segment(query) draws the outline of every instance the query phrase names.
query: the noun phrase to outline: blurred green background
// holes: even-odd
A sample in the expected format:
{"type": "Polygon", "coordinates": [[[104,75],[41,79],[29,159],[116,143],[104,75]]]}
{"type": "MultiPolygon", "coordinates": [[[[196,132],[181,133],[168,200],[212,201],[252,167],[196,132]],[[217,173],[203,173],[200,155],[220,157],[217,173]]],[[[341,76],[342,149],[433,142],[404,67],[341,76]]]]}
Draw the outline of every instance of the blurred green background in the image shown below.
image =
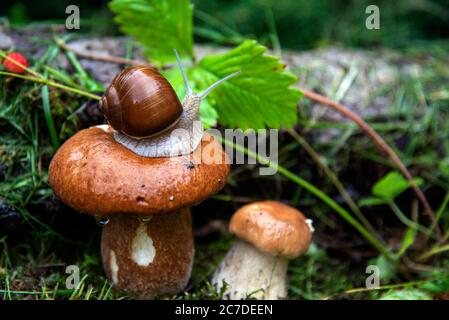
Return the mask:
{"type": "MultiPolygon", "coordinates": [[[[334,44],[362,47],[378,46],[395,47],[408,46],[416,44],[423,45],[429,40],[438,39],[448,43],[449,33],[449,0],[418,0],[378,1],[360,0],[356,1],[308,0],[194,0],[195,10],[196,41],[213,41],[231,44],[238,41],[238,35],[255,38],[268,45],[273,44],[273,34],[278,34],[280,44],[283,48],[298,49],[305,49],[334,44]],[[381,30],[366,30],[365,25],[365,8],[371,4],[379,5],[381,17],[381,30]]],[[[108,9],[106,0],[62,0],[16,1],[10,2],[1,0],[0,13],[2,24],[6,21],[13,25],[50,22],[61,23],[66,19],[65,8],[72,3],[78,5],[81,12],[81,32],[112,35],[119,33],[111,22],[112,14],[108,9]]]]}

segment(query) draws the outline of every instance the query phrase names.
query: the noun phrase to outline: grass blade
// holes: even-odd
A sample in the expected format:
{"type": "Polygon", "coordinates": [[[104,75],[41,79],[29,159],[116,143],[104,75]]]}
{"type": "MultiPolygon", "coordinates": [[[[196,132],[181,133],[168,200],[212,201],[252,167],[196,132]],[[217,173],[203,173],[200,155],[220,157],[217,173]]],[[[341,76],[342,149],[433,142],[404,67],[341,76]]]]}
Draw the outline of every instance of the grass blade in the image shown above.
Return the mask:
{"type": "Polygon", "coordinates": [[[55,150],[59,149],[60,143],[56,130],[52,116],[51,111],[49,96],[48,85],[44,85],[41,90],[43,107],[47,126],[52,144],[55,150]]]}

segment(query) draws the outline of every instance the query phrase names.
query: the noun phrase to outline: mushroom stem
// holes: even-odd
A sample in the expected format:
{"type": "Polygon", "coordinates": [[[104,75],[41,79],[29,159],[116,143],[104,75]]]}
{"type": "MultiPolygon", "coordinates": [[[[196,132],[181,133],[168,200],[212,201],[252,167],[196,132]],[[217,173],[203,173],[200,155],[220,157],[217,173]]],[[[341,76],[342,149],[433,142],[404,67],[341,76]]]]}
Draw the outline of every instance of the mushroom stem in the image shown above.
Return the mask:
{"type": "Polygon", "coordinates": [[[135,216],[122,215],[112,216],[108,224],[104,227],[102,237],[102,253],[104,269],[108,277],[112,282],[115,288],[126,291],[140,298],[151,298],[158,295],[178,293],[185,288],[190,277],[194,253],[191,213],[188,207],[179,212],[165,215],[154,216],[149,220],[139,219],[135,216]]]}
{"type": "Polygon", "coordinates": [[[288,259],[271,255],[260,251],[253,246],[241,240],[237,240],[225,257],[212,279],[213,285],[220,291],[224,280],[227,284],[227,288],[224,294],[224,298],[233,300],[250,298],[275,300],[287,297],[287,275],[288,259]]]}

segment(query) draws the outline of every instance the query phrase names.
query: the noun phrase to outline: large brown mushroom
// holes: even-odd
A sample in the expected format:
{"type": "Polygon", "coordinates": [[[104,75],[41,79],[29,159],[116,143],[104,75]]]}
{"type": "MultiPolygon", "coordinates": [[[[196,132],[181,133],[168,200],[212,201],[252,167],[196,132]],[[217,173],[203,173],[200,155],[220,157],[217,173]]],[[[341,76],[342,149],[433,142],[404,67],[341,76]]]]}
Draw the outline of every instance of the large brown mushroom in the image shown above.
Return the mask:
{"type": "Polygon", "coordinates": [[[262,201],[249,204],[237,210],[231,219],[229,230],[239,238],[227,254],[213,277],[212,282],[219,291],[226,281],[227,287],[224,297],[230,299],[243,299],[247,298],[266,299],[279,299],[287,297],[287,274],[288,260],[298,257],[308,249],[311,239],[313,230],[310,220],[306,219],[302,213],[296,209],[276,201],[262,201]]]}
{"type": "Polygon", "coordinates": [[[80,212],[109,219],[109,223],[104,227],[102,237],[102,252],[104,269],[116,288],[124,290],[141,298],[147,298],[162,294],[177,293],[184,289],[190,277],[194,253],[190,207],[202,201],[218,191],[225,185],[229,170],[229,162],[220,144],[210,135],[204,134],[200,146],[191,154],[167,158],[148,158],[137,155],[114,140],[113,136],[114,130],[105,124],[80,131],[64,143],[52,160],[49,170],[49,182],[55,193],[61,200],[80,212]],[[207,156],[209,160],[203,161],[207,156]]]}

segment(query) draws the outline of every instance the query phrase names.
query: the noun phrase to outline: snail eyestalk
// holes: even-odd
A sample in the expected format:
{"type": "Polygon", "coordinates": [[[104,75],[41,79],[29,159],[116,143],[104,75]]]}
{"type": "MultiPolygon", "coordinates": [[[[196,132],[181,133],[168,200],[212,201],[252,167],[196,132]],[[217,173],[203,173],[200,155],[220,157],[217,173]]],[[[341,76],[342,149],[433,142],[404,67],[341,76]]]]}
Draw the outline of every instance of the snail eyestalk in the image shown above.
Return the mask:
{"type": "Polygon", "coordinates": [[[238,71],[233,73],[217,81],[202,92],[203,93],[198,94],[198,96],[201,100],[202,99],[207,96],[210,92],[222,83],[227,80],[241,73],[241,70],[238,71]]]}
{"type": "MultiPolygon", "coordinates": [[[[193,91],[190,86],[187,75],[183,66],[182,62],[178,53],[176,49],[174,49],[175,56],[182,75],[185,87],[186,93],[187,96],[193,94],[193,91]]],[[[227,80],[241,73],[241,70],[238,71],[233,73],[217,81],[210,86],[201,93],[200,94],[196,94],[197,97],[201,99],[205,98],[210,92],[222,83],[227,80]]]]}
{"type": "Polygon", "coordinates": [[[174,49],[174,51],[177,61],[179,67],[183,78],[186,92],[186,95],[190,95],[192,92],[185,70],[182,64],[182,62],[176,49],[174,49]]]}

